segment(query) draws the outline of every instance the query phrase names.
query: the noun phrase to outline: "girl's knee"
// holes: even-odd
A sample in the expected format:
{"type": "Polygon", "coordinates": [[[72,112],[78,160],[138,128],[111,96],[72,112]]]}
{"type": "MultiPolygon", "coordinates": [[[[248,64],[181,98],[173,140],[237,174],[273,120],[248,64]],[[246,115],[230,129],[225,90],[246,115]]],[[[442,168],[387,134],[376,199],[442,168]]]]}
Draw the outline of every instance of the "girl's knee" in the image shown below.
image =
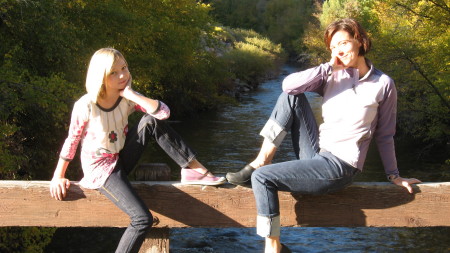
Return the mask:
{"type": "Polygon", "coordinates": [[[148,114],[146,114],[141,118],[140,123],[141,124],[155,124],[156,122],[156,118],[155,118],[152,116],[148,114]]]}
{"type": "Polygon", "coordinates": [[[135,227],[139,227],[142,229],[143,229],[147,230],[151,228],[153,224],[153,215],[149,212],[146,213],[132,218],[132,225],[135,227]]]}
{"type": "Polygon", "coordinates": [[[139,122],[138,128],[138,132],[140,132],[144,129],[147,129],[149,125],[150,126],[152,127],[150,128],[154,128],[157,124],[156,118],[148,114],[145,114],[141,119],[139,122]]]}

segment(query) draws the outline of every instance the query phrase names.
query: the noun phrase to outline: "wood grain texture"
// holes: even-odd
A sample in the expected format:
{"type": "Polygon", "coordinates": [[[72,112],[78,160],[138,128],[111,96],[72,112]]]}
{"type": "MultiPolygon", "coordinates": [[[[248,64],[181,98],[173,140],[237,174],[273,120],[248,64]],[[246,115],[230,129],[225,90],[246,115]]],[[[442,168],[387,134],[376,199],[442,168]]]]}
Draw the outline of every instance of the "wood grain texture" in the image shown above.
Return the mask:
{"type": "MultiPolygon", "coordinates": [[[[441,183],[425,183],[414,186],[415,194],[408,194],[404,188],[387,183],[356,183],[340,192],[323,195],[304,195],[279,192],[282,226],[349,227],[371,226],[378,227],[405,227],[450,226],[450,182],[441,183]]],[[[95,190],[83,189],[74,181],[64,201],[56,201],[49,196],[49,181],[0,181],[0,226],[95,227],[126,227],[130,219],[105,197],[95,190]]],[[[252,189],[228,185],[219,187],[205,186],[188,186],[170,182],[133,182],[133,185],[154,215],[157,227],[255,227],[256,211],[252,189]]]]}

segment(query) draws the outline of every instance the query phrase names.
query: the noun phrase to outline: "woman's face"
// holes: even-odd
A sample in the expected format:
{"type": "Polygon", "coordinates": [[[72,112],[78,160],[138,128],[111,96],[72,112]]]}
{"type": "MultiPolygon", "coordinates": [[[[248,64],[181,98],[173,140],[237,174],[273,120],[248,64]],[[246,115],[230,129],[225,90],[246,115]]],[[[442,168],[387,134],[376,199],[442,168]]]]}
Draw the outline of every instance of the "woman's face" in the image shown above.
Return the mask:
{"type": "Polygon", "coordinates": [[[128,83],[130,77],[130,73],[128,69],[128,67],[124,59],[120,58],[112,65],[111,71],[105,78],[105,84],[106,90],[123,90],[126,86],[128,83]]]}
{"type": "Polygon", "coordinates": [[[359,53],[359,49],[361,45],[358,41],[353,38],[349,33],[343,30],[340,30],[335,33],[332,38],[330,42],[330,48],[332,56],[336,56],[341,63],[345,67],[352,67],[356,68],[357,66],[359,53]]]}

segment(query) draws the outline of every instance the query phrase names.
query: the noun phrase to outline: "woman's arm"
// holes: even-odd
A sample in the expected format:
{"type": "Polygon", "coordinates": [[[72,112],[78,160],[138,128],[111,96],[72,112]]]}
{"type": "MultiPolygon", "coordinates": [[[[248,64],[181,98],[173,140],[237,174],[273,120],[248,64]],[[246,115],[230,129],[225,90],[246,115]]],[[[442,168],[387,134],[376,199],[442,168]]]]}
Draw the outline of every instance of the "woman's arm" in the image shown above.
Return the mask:
{"type": "Polygon", "coordinates": [[[288,75],[283,81],[282,85],[283,91],[289,94],[294,95],[306,92],[316,92],[322,95],[323,86],[326,82],[329,77],[332,73],[332,67],[329,63],[325,63],[316,67],[305,70],[288,75]]]}
{"type": "Polygon", "coordinates": [[[395,153],[394,137],[396,126],[396,116],[397,96],[397,92],[393,80],[389,79],[389,83],[386,87],[384,100],[379,105],[377,126],[375,138],[382,161],[389,181],[395,184],[406,188],[409,193],[413,193],[412,184],[421,183],[420,180],[413,178],[404,178],[400,177],[395,153]]]}

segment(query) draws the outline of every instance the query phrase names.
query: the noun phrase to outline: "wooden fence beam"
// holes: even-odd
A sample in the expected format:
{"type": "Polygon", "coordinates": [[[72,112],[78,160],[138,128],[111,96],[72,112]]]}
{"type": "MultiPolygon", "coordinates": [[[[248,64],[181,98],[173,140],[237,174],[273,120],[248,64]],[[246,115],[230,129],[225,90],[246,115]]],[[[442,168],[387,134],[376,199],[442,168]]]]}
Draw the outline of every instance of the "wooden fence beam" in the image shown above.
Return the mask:
{"type": "MultiPolygon", "coordinates": [[[[404,188],[388,183],[356,183],[340,192],[317,196],[294,194],[279,192],[282,226],[339,227],[343,226],[356,227],[366,226],[383,227],[403,227],[450,226],[450,182],[434,183],[424,183],[413,186],[415,193],[410,195],[404,188]]],[[[0,181],[0,226],[35,226],[58,227],[126,227],[129,222],[128,217],[97,191],[80,188],[74,181],[65,200],[60,202],[50,198],[48,181],[0,181]]],[[[250,188],[227,185],[219,187],[183,185],[172,182],[133,182],[133,185],[159,222],[156,227],[255,227],[256,212],[253,193],[250,188]]]]}

